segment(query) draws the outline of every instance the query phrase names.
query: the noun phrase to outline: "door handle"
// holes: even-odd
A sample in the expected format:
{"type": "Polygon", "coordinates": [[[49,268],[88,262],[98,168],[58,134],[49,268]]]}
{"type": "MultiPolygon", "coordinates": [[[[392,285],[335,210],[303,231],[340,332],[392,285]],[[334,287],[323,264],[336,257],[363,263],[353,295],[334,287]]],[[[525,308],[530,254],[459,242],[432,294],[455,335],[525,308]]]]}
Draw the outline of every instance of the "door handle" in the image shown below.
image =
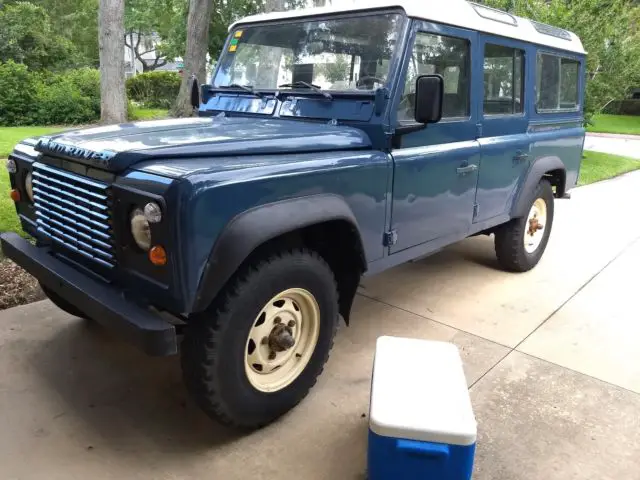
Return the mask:
{"type": "Polygon", "coordinates": [[[465,175],[469,173],[471,173],[477,170],[478,166],[474,164],[470,164],[470,165],[461,166],[456,169],[458,175],[465,175]]]}
{"type": "Polygon", "coordinates": [[[528,159],[529,155],[527,153],[523,152],[517,152],[515,156],[513,158],[514,163],[519,163],[528,159]]]}

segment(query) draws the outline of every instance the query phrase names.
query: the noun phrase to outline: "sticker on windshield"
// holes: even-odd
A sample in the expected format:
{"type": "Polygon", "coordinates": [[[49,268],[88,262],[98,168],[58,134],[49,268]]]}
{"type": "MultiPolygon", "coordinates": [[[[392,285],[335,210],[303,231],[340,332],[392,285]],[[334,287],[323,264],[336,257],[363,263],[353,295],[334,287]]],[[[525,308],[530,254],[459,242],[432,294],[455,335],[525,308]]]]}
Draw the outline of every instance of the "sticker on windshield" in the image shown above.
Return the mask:
{"type": "Polygon", "coordinates": [[[242,30],[239,30],[235,32],[234,37],[236,38],[240,38],[242,36],[243,32],[242,30]]]}
{"type": "MultiPolygon", "coordinates": [[[[228,49],[229,52],[235,52],[237,48],[238,40],[238,38],[234,38],[232,39],[231,40],[230,45],[228,49]]],[[[235,36],[237,37],[237,32],[235,36]]]]}

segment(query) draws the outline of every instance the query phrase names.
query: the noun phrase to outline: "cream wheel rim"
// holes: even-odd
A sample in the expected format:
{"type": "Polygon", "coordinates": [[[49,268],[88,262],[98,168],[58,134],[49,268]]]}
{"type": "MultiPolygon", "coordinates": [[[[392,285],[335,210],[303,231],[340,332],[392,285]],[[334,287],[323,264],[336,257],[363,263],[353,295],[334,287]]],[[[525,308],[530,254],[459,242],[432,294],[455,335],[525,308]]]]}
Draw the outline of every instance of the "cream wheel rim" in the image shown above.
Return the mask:
{"type": "Polygon", "coordinates": [[[320,324],[320,310],[317,302],[311,293],[301,288],[293,288],[284,291],[273,297],[261,310],[255,319],[249,333],[245,348],[245,371],[248,379],[252,386],[261,392],[274,392],[284,389],[297,379],[310,361],[318,340],[320,324]]]}
{"type": "Polygon", "coordinates": [[[543,198],[537,198],[533,204],[530,210],[525,227],[524,240],[524,248],[527,253],[533,253],[537,250],[541,243],[545,233],[547,218],[547,205],[543,198]]]}

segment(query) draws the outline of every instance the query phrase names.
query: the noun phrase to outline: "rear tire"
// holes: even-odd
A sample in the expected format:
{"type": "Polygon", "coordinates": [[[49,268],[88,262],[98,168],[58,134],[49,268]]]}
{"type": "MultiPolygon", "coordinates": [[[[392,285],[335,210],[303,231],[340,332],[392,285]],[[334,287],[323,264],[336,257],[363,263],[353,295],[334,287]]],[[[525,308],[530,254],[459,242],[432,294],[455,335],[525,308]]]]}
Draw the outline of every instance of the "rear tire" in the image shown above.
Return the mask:
{"type": "Polygon", "coordinates": [[[181,359],[184,381],[191,397],[212,418],[226,425],[253,429],[261,427],[273,421],[293,408],[305,397],[322,371],[331,349],[338,322],[338,297],[333,271],[317,253],[302,248],[275,254],[256,261],[236,275],[206,311],[191,318],[187,327],[181,349],[181,359]],[[285,326],[289,326],[287,341],[278,343],[285,326]],[[292,337],[296,343],[290,344],[292,337]]]}
{"type": "Polygon", "coordinates": [[[552,228],[554,213],[554,198],[551,184],[543,178],[532,192],[526,215],[512,220],[498,229],[495,234],[495,251],[499,263],[505,270],[517,272],[526,272],[536,266],[540,260],[546,248],[552,228]]]}
{"type": "Polygon", "coordinates": [[[75,317],[87,319],[87,315],[70,303],[51,290],[47,287],[40,283],[40,287],[51,302],[55,304],[58,308],[75,317]]]}

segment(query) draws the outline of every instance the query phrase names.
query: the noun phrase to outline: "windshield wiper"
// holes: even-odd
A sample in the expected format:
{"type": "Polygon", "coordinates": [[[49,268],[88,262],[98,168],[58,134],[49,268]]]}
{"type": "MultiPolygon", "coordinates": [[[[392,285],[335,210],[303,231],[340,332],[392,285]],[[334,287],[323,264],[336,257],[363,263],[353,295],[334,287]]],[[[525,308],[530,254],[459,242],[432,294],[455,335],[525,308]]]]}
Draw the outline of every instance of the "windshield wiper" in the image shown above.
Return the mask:
{"type": "Polygon", "coordinates": [[[281,84],[277,87],[282,88],[306,88],[318,93],[325,97],[327,99],[333,99],[332,95],[327,92],[322,90],[319,86],[303,81],[295,81],[297,82],[281,84]]]}
{"type": "Polygon", "coordinates": [[[257,91],[250,85],[242,85],[234,83],[227,85],[222,85],[214,88],[222,89],[239,90],[249,93],[261,99],[265,97],[264,93],[257,91]]]}

